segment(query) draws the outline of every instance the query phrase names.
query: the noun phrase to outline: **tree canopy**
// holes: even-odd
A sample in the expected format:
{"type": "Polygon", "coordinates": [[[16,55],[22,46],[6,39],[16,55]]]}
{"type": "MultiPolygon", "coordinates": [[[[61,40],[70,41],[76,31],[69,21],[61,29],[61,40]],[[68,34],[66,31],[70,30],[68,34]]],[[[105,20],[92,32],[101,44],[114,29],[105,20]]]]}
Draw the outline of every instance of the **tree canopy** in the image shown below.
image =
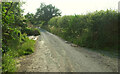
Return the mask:
{"type": "Polygon", "coordinates": [[[57,16],[61,16],[61,14],[60,10],[51,4],[47,5],[43,3],[42,2],[40,6],[37,10],[37,12],[36,12],[34,17],[37,22],[36,24],[38,24],[42,22],[43,22],[47,23],[51,18],[57,16]]]}
{"type": "Polygon", "coordinates": [[[34,24],[34,14],[32,13],[27,13],[25,16],[25,18],[33,24],[34,24]]]}

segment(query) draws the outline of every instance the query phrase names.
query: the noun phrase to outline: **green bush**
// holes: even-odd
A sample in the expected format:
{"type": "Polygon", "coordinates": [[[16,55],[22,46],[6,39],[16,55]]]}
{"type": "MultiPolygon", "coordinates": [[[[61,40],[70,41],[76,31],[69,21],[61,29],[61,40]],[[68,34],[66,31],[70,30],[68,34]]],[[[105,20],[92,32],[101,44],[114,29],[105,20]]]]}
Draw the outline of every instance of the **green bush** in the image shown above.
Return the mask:
{"type": "Polygon", "coordinates": [[[104,11],[102,10],[100,11],[96,11],[92,13],[89,13],[85,15],[76,15],[68,16],[58,17],[54,17],[47,23],[49,24],[48,27],[49,29],[48,30],[53,33],[69,41],[79,45],[81,46],[85,46],[91,48],[101,48],[99,49],[106,48],[115,49],[117,46],[118,40],[117,36],[118,38],[118,15],[117,11],[112,10],[108,10],[104,11]]]}
{"type": "Polygon", "coordinates": [[[34,52],[34,46],[35,48],[34,44],[35,46],[35,41],[33,40],[29,40],[31,39],[26,38],[26,40],[16,48],[12,49],[8,48],[10,49],[5,53],[3,54],[2,59],[2,71],[5,72],[15,72],[16,70],[16,64],[15,57],[17,57],[30,54],[34,52]]]}
{"type": "Polygon", "coordinates": [[[30,54],[34,52],[34,48],[35,42],[34,40],[26,40],[28,41],[24,42],[18,50],[19,55],[21,56],[22,55],[26,55],[30,54]]]}
{"type": "Polygon", "coordinates": [[[39,30],[35,29],[31,29],[31,28],[29,29],[25,27],[27,27],[26,20],[22,14],[21,11],[24,11],[21,8],[21,7],[23,3],[17,2],[3,2],[1,3],[2,5],[2,39],[1,38],[0,40],[2,40],[2,70],[4,72],[15,72],[16,70],[16,63],[15,58],[20,56],[29,54],[33,52],[34,50],[35,41],[31,40],[29,40],[28,36],[27,38],[27,34],[30,35],[38,35],[40,34],[39,30]],[[22,34],[21,32],[22,30],[22,34]]]}
{"type": "Polygon", "coordinates": [[[27,28],[23,28],[22,31],[21,29],[22,33],[26,33],[28,36],[34,35],[35,36],[40,35],[40,31],[38,29],[34,28],[30,28],[26,27],[27,28]]]}
{"type": "Polygon", "coordinates": [[[7,53],[8,54],[4,54],[2,58],[2,72],[15,72],[16,70],[16,63],[14,59],[11,55],[7,53]]]}

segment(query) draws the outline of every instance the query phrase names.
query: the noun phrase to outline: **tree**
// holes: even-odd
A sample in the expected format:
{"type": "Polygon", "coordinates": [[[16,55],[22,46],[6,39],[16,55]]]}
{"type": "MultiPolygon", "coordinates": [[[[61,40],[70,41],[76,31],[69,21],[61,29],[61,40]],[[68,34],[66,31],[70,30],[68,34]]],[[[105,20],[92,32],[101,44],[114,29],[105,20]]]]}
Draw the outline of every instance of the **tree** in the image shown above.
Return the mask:
{"type": "Polygon", "coordinates": [[[37,23],[38,21],[40,25],[41,22],[46,22],[43,24],[47,24],[47,22],[53,17],[57,16],[61,16],[61,14],[60,10],[51,4],[47,5],[46,5],[43,3],[41,3],[40,8],[38,8],[36,13],[35,16],[34,16],[37,21],[37,23]]]}
{"type": "Polygon", "coordinates": [[[25,16],[26,19],[33,24],[34,24],[34,14],[30,13],[27,13],[25,16]]]}
{"type": "MultiPolygon", "coordinates": [[[[24,22],[24,18],[22,16],[22,9],[19,7],[23,4],[22,3],[16,2],[2,2],[2,45],[3,43],[2,47],[2,51],[5,53],[9,48],[8,49],[9,41],[21,39],[20,38],[20,28],[25,26],[24,22]]],[[[19,43],[20,40],[15,42],[19,43]]]]}
{"type": "Polygon", "coordinates": [[[9,26],[23,26],[24,17],[22,16],[23,10],[20,8],[22,4],[23,4],[25,3],[17,2],[3,2],[2,5],[2,22],[4,26],[4,23],[9,24],[9,26]]]}

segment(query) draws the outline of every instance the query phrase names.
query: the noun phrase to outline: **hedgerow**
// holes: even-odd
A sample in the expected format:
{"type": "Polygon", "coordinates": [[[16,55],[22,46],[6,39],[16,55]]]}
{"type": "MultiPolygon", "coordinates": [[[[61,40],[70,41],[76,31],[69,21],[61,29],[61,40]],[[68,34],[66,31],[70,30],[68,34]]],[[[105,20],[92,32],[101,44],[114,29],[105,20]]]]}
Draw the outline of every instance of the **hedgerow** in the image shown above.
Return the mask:
{"type": "Polygon", "coordinates": [[[116,12],[118,11],[112,10],[105,10],[107,11],[102,10],[100,11],[96,11],[92,13],[89,13],[85,15],[74,15],[58,17],[53,17],[48,23],[48,30],[53,33],[65,39],[66,40],[67,40],[78,45],[87,47],[91,48],[95,48],[104,49],[104,48],[115,49],[117,50],[118,44],[118,15],[120,15],[116,12]]]}

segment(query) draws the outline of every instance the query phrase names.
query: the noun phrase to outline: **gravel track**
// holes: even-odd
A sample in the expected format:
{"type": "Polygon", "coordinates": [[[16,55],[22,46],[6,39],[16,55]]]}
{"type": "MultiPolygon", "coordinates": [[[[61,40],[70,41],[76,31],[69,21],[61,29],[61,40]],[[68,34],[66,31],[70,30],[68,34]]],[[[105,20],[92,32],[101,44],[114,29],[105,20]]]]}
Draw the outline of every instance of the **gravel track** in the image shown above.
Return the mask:
{"type": "Polygon", "coordinates": [[[63,40],[57,36],[48,32],[44,30],[41,30],[41,34],[38,38],[36,44],[36,48],[35,53],[32,54],[25,57],[20,58],[20,68],[17,70],[20,72],[118,72],[118,62],[117,58],[112,58],[107,56],[103,56],[102,54],[95,52],[92,51],[88,49],[80,47],[75,47],[70,45],[72,44],[67,43],[63,40]]]}

